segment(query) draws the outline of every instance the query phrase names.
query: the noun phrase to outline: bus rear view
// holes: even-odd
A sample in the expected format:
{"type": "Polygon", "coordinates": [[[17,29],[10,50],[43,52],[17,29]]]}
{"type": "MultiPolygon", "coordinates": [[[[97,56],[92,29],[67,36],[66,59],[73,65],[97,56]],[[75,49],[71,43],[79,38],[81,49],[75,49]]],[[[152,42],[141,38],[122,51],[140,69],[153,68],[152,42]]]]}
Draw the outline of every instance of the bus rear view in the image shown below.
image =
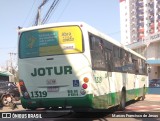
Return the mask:
{"type": "Polygon", "coordinates": [[[24,29],[20,30],[19,43],[19,58],[18,62],[19,70],[19,76],[20,80],[19,82],[21,90],[22,97],[21,98],[22,106],[27,109],[46,108],[51,108],[49,107],[56,108],[61,107],[66,108],[68,107],[75,108],[79,106],[85,108],[92,107],[92,103],[91,99],[92,97],[89,86],[92,79],[93,78],[91,72],[92,72],[90,58],[86,57],[90,57],[89,53],[84,51],[84,48],[88,49],[90,45],[84,43],[83,35],[81,27],[77,25],[73,25],[61,26],[57,25],[55,26],[44,26],[40,28],[38,27],[33,27],[29,29],[24,29]]]}
{"type": "Polygon", "coordinates": [[[99,111],[107,109],[111,107],[119,105],[119,110],[125,110],[126,102],[133,100],[144,100],[147,88],[148,88],[147,63],[145,58],[114,40],[108,36],[102,33],[90,26],[82,22],[75,23],[71,22],[69,23],[60,23],[40,26],[24,29],[20,29],[19,34],[19,57],[18,61],[20,85],[22,97],[21,100],[23,107],[28,109],[45,108],[56,108],[60,109],[67,108],[79,111],[94,111],[98,109],[99,111]]]}

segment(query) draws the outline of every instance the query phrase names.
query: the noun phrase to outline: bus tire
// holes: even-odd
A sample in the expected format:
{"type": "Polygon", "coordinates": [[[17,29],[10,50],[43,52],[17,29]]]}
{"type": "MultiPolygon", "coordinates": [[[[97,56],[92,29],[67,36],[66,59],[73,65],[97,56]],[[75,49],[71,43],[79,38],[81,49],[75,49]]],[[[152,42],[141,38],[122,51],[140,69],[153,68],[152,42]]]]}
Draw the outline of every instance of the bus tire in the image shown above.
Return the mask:
{"type": "Polygon", "coordinates": [[[4,95],[2,98],[2,105],[7,107],[10,106],[10,102],[12,101],[12,97],[7,95],[4,95]]]}
{"type": "Polygon", "coordinates": [[[121,96],[119,108],[122,112],[123,111],[125,110],[126,102],[126,94],[124,90],[121,92],[121,96]]]}

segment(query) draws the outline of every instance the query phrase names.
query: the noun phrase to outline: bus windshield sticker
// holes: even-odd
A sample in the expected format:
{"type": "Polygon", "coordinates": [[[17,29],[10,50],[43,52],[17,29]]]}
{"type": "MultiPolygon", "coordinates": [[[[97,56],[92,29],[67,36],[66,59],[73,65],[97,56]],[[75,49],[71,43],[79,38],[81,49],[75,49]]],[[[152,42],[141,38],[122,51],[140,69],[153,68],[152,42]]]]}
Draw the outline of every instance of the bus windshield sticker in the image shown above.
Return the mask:
{"type": "Polygon", "coordinates": [[[63,50],[74,50],[75,48],[75,44],[62,44],[60,45],[63,50]]]}
{"type": "Polygon", "coordinates": [[[46,28],[44,29],[35,30],[24,32],[22,33],[20,39],[20,50],[19,48],[20,58],[36,57],[41,56],[53,55],[62,54],[79,53],[83,51],[82,42],[82,33],[79,27],[77,26],[67,26],[65,27],[46,28]]]}
{"type": "Polygon", "coordinates": [[[39,35],[39,47],[52,46],[57,46],[58,44],[58,32],[53,32],[55,31],[51,32],[47,32],[41,33],[39,35]]]}

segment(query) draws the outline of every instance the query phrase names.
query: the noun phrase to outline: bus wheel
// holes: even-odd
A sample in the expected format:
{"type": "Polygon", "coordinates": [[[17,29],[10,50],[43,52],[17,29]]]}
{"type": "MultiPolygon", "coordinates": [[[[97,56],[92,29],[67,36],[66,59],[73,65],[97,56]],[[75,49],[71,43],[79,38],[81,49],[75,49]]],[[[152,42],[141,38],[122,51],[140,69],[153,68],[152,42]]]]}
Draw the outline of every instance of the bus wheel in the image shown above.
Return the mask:
{"type": "Polygon", "coordinates": [[[121,97],[119,109],[123,111],[124,109],[125,111],[126,101],[126,94],[124,90],[123,90],[121,94],[121,97]]]}
{"type": "Polygon", "coordinates": [[[145,98],[145,85],[143,88],[143,94],[141,98],[142,102],[145,98]]]}
{"type": "Polygon", "coordinates": [[[3,95],[2,102],[3,106],[7,106],[7,108],[10,104],[12,100],[11,96],[9,95],[5,95],[4,97],[3,95]]]}

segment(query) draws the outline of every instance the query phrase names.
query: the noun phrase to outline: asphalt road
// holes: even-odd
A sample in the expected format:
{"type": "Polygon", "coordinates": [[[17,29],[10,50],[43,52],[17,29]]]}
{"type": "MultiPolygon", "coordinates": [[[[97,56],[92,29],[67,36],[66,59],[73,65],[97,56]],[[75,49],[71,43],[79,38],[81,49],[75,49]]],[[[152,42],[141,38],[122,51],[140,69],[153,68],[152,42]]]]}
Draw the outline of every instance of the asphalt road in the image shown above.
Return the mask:
{"type": "MultiPolygon", "coordinates": [[[[7,121],[17,121],[15,120],[22,121],[54,121],[67,120],[86,121],[114,121],[119,120],[128,121],[147,121],[145,120],[152,121],[156,121],[160,120],[160,95],[153,95],[149,94],[151,95],[146,95],[146,97],[144,101],[134,101],[127,103],[127,105],[125,111],[116,111],[112,113],[105,113],[107,112],[101,113],[89,113],[77,114],[73,112],[69,111],[57,111],[49,110],[39,109],[36,111],[33,112],[37,113],[44,112],[50,115],[55,118],[46,118],[40,119],[42,118],[37,119],[33,119],[31,115],[31,119],[27,119],[28,117],[25,119],[9,119],[11,118],[0,119],[0,120],[7,121]]],[[[30,112],[32,115],[32,112],[28,110],[23,109],[20,102],[16,102],[18,108],[17,108],[13,110],[9,107],[4,107],[4,108],[0,110],[0,112],[5,112],[10,113],[8,112],[16,113],[17,111],[25,114],[26,112],[30,117],[30,112]]]]}

